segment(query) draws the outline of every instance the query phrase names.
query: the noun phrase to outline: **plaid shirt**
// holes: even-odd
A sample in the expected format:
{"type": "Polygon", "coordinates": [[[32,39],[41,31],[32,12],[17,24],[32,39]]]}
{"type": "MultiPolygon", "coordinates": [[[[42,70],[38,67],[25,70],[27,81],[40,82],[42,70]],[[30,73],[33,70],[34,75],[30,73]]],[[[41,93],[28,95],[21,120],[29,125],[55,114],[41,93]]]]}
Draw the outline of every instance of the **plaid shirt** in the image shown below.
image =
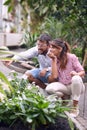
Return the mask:
{"type": "Polygon", "coordinates": [[[73,71],[79,72],[83,70],[84,70],[77,57],[76,56],[76,55],[68,53],[67,55],[68,57],[68,62],[65,69],[63,70],[60,69],[60,62],[58,61],[57,65],[58,63],[58,70],[59,78],[59,82],[60,82],[66,85],[70,84],[71,82],[72,76],[71,78],[70,72],[73,71]]]}

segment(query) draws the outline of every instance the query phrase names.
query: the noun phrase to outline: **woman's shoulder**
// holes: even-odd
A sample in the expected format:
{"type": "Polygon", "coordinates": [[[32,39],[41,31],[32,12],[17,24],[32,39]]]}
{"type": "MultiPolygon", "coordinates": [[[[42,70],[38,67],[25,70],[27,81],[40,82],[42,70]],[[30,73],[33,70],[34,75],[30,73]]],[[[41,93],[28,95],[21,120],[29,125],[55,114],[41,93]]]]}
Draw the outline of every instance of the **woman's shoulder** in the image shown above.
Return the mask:
{"type": "Polygon", "coordinates": [[[68,59],[74,60],[79,58],[74,54],[70,53],[69,53],[67,53],[67,55],[68,59]]]}
{"type": "Polygon", "coordinates": [[[67,53],[67,56],[70,58],[76,58],[77,56],[76,55],[71,53],[67,53]]]}

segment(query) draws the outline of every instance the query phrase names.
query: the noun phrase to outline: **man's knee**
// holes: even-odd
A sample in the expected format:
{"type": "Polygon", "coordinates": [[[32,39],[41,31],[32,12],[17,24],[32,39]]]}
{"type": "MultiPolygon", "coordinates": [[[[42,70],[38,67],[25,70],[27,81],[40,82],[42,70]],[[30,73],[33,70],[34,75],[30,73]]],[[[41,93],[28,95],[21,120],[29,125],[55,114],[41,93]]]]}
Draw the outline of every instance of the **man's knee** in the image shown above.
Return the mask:
{"type": "Polygon", "coordinates": [[[27,75],[27,79],[31,82],[35,81],[34,80],[34,78],[32,74],[26,72],[25,75],[27,75]]]}

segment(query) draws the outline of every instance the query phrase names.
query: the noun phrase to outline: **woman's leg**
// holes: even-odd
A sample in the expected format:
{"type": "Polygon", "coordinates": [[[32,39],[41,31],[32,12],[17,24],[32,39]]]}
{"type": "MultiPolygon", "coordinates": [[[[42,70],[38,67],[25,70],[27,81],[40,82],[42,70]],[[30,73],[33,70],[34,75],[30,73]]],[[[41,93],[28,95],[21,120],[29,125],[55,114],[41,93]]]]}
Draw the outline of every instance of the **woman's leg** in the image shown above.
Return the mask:
{"type": "Polygon", "coordinates": [[[77,76],[73,76],[72,78],[71,91],[72,95],[73,105],[74,109],[71,111],[71,115],[74,117],[78,116],[79,112],[78,104],[80,96],[85,90],[85,87],[81,78],[82,77],[75,75],[77,76]]]}
{"type": "Polygon", "coordinates": [[[46,88],[46,91],[50,94],[56,94],[60,97],[64,96],[64,94],[69,95],[69,92],[66,86],[59,82],[54,82],[49,84],[48,84],[46,88]]]}
{"type": "Polygon", "coordinates": [[[75,100],[79,101],[80,96],[85,90],[85,86],[84,85],[81,77],[76,75],[77,76],[73,76],[72,78],[71,91],[73,100],[75,100]]]}

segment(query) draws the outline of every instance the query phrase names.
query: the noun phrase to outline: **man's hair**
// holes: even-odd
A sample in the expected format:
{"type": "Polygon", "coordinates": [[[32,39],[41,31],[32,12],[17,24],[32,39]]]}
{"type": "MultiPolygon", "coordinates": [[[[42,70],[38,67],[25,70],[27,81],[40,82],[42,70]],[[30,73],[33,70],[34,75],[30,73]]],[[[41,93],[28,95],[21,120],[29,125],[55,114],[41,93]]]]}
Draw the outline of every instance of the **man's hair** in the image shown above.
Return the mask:
{"type": "Polygon", "coordinates": [[[39,40],[43,42],[46,41],[47,44],[49,44],[49,41],[53,40],[52,39],[50,35],[46,33],[42,34],[41,34],[38,39],[39,40]]]}

